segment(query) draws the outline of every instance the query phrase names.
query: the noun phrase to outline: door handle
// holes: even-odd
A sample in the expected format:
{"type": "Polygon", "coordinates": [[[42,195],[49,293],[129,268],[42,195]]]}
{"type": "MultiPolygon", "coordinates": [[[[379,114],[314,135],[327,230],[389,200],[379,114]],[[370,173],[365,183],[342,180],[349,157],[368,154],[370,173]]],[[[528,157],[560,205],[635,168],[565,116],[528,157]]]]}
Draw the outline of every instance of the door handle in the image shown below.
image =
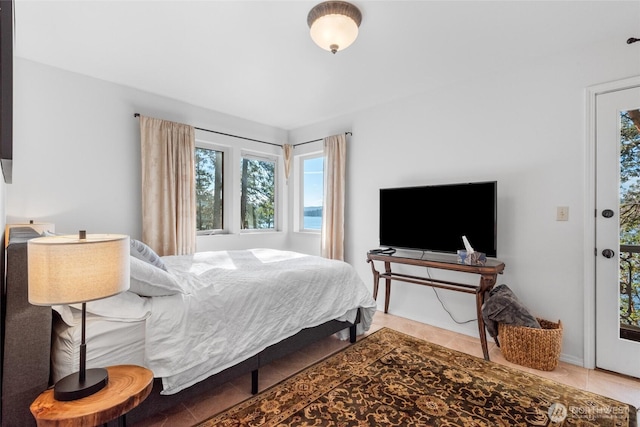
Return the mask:
{"type": "Polygon", "coordinates": [[[615,215],[614,214],[613,210],[609,209],[606,209],[602,211],[602,216],[605,218],[611,218],[615,215]]]}
{"type": "Polygon", "coordinates": [[[615,254],[613,250],[609,249],[605,249],[602,251],[602,255],[606,258],[612,258],[615,254]]]}

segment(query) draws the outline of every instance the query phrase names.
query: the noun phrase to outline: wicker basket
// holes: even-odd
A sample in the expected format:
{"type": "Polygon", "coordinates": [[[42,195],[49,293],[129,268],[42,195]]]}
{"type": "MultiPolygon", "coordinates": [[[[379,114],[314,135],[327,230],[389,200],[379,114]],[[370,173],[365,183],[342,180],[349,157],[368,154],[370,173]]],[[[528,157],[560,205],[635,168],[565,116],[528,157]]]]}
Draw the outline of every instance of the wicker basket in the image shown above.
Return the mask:
{"type": "Polygon", "coordinates": [[[498,336],[502,353],[507,361],[540,370],[549,371],[553,370],[557,366],[561,350],[562,336],[562,325],[559,320],[557,323],[538,318],[542,329],[517,326],[499,323],[498,328],[498,336]]]}

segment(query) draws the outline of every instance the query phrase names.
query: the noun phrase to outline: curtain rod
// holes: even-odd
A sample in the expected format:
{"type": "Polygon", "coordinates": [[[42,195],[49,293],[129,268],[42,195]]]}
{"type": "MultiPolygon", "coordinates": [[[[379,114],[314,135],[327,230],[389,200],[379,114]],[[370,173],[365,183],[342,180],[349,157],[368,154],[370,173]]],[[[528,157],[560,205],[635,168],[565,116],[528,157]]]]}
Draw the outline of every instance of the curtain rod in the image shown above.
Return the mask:
{"type": "MultiPolygon", "coordinates": [[[[308,141],[295,144],[293,144],[293,147],[306,144],[316,142],[324,140],[321,138],[322,139],[317,139],[308,141]]],[[[352,132],[345,132],[344,134],[347,136],[351,136],[352,134],[352,132]]]]}
{"type": "MultiPolygon", "coordinates": [[[[198,127],[194,127],[194,129],[195,129],[207,132],[214,133],[222,135],[251,141],[266,144],[281,147],[283,146],[280,144],[264,141],[250,138],[231,134],[221,132],[202,128],[198,127]]],[[[138,113],[134,113],[134,117],[138,117],[141,115],[138,113]]]]}
{"type": "MultiPolygon", "coordinates": [[[[195,129],[207,132],[214,133],[222,135],[251,141],[266,144],[281,147],[284,145],[275,143],[259,140],[241,136],[230,134],[212,130],[202,128],[198,127],[193,127],[195,129]]],[[[315,139],[317,140],[312,140],[296,144],[292,144],[293,147],[310,143],[315,142],[321,141],[324,139],[315,139]]],[[[133,117],[138,117],[141,115],[138,113],[134,113],[133,117]]],[[[352,132],[345,132],[345,135],[352,135],[352,132]]]]}

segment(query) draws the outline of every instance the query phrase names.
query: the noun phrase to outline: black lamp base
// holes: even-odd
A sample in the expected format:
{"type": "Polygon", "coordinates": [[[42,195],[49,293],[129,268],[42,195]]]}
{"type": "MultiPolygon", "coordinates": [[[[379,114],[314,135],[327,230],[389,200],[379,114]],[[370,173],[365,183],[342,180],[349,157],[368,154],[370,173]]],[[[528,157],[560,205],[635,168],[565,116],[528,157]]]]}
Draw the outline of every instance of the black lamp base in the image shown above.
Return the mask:
{"type": "Polygon", "coordinates": [[[63,378],[55,384],[54,391],[54,399],[61,401],[68,401],[80,399],[91,395],[97,392],[106,386],[108,382],[108,373],[106,369],[102,368],[95,368],[91,369],[86,369],[85,381],[80,381],[80,372],[76,372],[63,378]]]}

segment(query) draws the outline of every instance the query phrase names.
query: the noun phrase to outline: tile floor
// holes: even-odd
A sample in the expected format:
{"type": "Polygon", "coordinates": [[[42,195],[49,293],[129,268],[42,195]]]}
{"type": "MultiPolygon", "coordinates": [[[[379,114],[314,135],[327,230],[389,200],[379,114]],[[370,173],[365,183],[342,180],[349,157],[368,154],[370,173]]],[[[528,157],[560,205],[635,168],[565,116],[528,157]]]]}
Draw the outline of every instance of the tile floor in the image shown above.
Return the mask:
{"type": "MultiPolygon", "coordinates": [[[[640,380],[629,378],[598,370],[590,370],[573,365],[561,362],[555,370],[548,372],[527,368],[507,362],[502,356],[499,349],[491,339],[489,343],[490,357],[492,361],[539,375],[571,386],[600,394],[640,407],[640,380]]],[[[195,401],[182,404],[171,410],[133,425],[133,427],[174,427],[191,426],[251,396],[250,391],[250,375],[245,375],[214,390],[195,401]]],[[[386,327],[441,345],[479,357],[483,355],[478,339],[378,311],[374,317],[374,321],[369,333],[381,328],[386,327]]],[[[333,337],[329,337],[294,354],[274,362],[260,370],[260,384],[261,390],[274,384],[315,362],[347,346],[349,342],[342,342],[333,337]]]]}

